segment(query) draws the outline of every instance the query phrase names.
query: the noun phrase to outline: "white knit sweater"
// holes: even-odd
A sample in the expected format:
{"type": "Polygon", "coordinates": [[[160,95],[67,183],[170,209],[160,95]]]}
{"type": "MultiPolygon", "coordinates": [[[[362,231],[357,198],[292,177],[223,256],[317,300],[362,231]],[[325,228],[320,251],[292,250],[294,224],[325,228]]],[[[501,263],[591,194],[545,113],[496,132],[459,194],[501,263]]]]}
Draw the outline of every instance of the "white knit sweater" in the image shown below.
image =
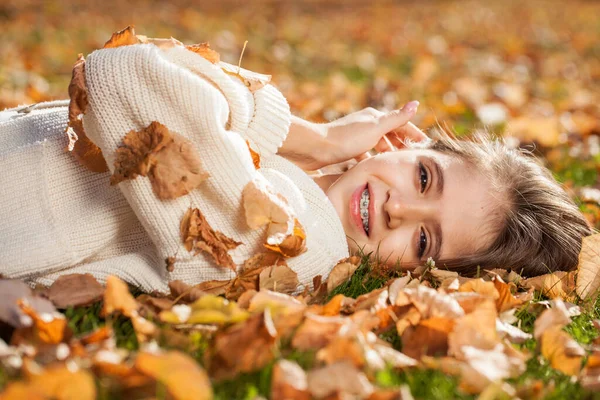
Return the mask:
{"type": "Polygon", "coordinates": [[[309,285],[313,277],[320,274],[326,277],[334,264],[348,254],[345,233],[335,210],[322,190],[300,169],[275,153],[287,134],[290,124],[289,105],[279,91],[271,84],[251,93],[238,78],[229,75],[202,57],[179,46],[165,51],[149,43],[95,51],[87,56],[85,69],[89,104],[83,120],[86,133],[101,149],[111,172],[93,173],[84,168],[66,150],[67,101],[41,103],[30,113],[19,113],[17,108],[0,112],[0,273],[6,277],[23,279],[48,285],[61,274],[90,272],[102,282],[111,273],[147,291],[167,291],[168,280],[180,279],[190,284],[216,279],[230,279],[234,272],[218,266],[204,253],[194,256],[184,248],[179,231],[181,218],[190,206],[199,208],[213,228],[244,244],[229,252],[237,265],[264,249],[265,229],[250,230],[245,221],[240,192],[251,179],[265,179],[288,200],[307,234],[306,252],[287,261],[303,285],[309,285]],[[142,176],[110,187],[109,178],[114,168],[115,150],[127,132],[147,127],[154,120],[191,140],[211,177],[187,195],[171,200],[159,200],[153,192],[148,179],[142,176]],[[245,140],[261,155],[261,169],[255,170],[245,140]],[[176,255],[175,271],[167,273],[165,259],[176,255]]]}

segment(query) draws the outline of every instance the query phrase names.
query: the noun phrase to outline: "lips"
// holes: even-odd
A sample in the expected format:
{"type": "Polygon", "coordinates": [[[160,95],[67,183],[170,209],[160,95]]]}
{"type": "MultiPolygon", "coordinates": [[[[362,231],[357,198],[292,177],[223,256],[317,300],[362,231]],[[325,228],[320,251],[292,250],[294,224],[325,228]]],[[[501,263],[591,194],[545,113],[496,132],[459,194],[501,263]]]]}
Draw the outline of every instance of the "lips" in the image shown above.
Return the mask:
{"type": "MultiPolygon", "coordinates": [[[[364,229],[360,215],[360,206],[359,206],[361,195],[366,188],[368,186],[367,185],[362,185],[354,191],[349,202],[350,214],[353,221],[361,233],[368,235],[364,229]]],[[[369,220],[369,231],[371,231],[371,220],[369,220]]],[[[370,204],[369,208],[369,212],[372,212],[370,204]]]]}

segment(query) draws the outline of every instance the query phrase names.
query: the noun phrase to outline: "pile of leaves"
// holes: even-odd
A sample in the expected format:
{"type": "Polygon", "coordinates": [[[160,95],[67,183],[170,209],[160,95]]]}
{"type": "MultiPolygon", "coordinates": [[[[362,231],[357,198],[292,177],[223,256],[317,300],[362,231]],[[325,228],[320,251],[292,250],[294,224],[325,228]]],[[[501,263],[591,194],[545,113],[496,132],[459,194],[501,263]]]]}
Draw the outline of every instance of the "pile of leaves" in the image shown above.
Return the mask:
{"type": "MultiPolygon", "coordinates": [[[[237,302],[176,280],[170,283],[170,295],[144,294],[134,297],[125,283],[111,275],[104,288],[89,274],[62,275],[51,287],[31,289],[19,280],[0,280],[2,335],[6,341],[0,342],[0,362],[4,384],[1,399],[75,399],[116,398],[139,399],[152,397],[180,399],[250,398],[260,395],[275,399],[411,399],[413,390],[424,390],[413,385],[394,385],[394,378],[428,371],[455,377],[455,396],[487,398],[544,398],[556,392],[555,381],[528,376],[533,363],[542,364],[569,378],[571,386],[577,385],[580,396],[600,389],[600,320],[591,321],[590,342],[581,345],[568,330],[574,319],[586,312],[598,312],[594,301],[600,287],[600,234],[585,239],[578,270],[525,279],[503,270],[482,271],[479,278],[464,278],[451,271],[441,270],[431,263],[396,279],[383,269],[369,269],[367,258],[352,257],[337,264],[326,282],[316,276],[313,290],[290,295],[299,288],[262,271],[236,292],[237,302]],[[96,320],[86,329],[76,316],[96,320]],[[351,298],[352,291],[358,287],[367,292],[351,298]],[[248,389],[248,379],[255,391],[239,392],[248,389]]],[[[274,267],[256,267],[266,272],[274,267]]]]}

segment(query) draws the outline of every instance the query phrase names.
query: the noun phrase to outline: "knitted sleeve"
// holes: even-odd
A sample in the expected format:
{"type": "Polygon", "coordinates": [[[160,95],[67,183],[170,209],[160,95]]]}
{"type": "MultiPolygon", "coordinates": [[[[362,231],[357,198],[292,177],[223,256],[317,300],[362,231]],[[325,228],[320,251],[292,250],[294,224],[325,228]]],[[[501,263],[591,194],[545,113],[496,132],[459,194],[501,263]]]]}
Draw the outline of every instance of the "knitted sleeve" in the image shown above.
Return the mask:
{"type": "MultiPolygon", "coordinates": [[[[218,67],[196,54],[183,48],[161,50],[149,43],[95,51],[86,58],[85,72],[89,104],[83,119],[84,128],[90,139],[100,147],[112,173],[114,169],[115,152],[129,131],[142,129],[157,121],[191,141],[199,154],[204,168],[211,177],[187,195],[173,200],[161,200],[156,197],[148,179],[141,177],[119,183],[119,187],[157,248],[161,259],[175,255],[187,271],[177,268],[178,277],[191,281],[232,278],[234,272],[205,262],[200,272],[191,253],[187,252],[180,237],[180,221],[190,207],[198,207],[205,215],[209,223],[231,238],[237,239],[243,234],[246,254],[255,242],[259,244],[262,230],[250,231],[244,221],[241,203],[241,193],[245,185],[260,174],[255,169],[246,143],[240,132],[251,134],[265,125],[277,130],[289,127],[289,110],[282,117],[273,112],[263,112],[259,119],[237,84],[218,67]]],[[[284,112],[287,104],[283,98],[285,105],[280,105],[284,112]]],[[[270,97],[267,89],[263,97],[270,97]]]]}

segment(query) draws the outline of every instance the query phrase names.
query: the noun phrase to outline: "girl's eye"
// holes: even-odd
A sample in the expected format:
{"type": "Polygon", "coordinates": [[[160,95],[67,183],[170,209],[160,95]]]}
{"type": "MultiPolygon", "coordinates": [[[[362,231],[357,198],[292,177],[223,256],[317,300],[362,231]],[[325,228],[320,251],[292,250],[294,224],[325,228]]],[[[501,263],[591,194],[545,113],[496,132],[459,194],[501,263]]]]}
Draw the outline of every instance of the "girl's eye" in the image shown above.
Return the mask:
{"type": "Polygon", "coordinates": [[[423,229],[424,228],[421,228],[419,237],[418,250],[418,256],[420,260],[423,256],[427,247],[427,237],[423,229]]]}
{"type": "Polygon", "coordinates": [[[427,170],[421,162],[419,162],[419,181],[421,188],[420,192],[422,193],[425,191],[429,179],[427,170]]]}

